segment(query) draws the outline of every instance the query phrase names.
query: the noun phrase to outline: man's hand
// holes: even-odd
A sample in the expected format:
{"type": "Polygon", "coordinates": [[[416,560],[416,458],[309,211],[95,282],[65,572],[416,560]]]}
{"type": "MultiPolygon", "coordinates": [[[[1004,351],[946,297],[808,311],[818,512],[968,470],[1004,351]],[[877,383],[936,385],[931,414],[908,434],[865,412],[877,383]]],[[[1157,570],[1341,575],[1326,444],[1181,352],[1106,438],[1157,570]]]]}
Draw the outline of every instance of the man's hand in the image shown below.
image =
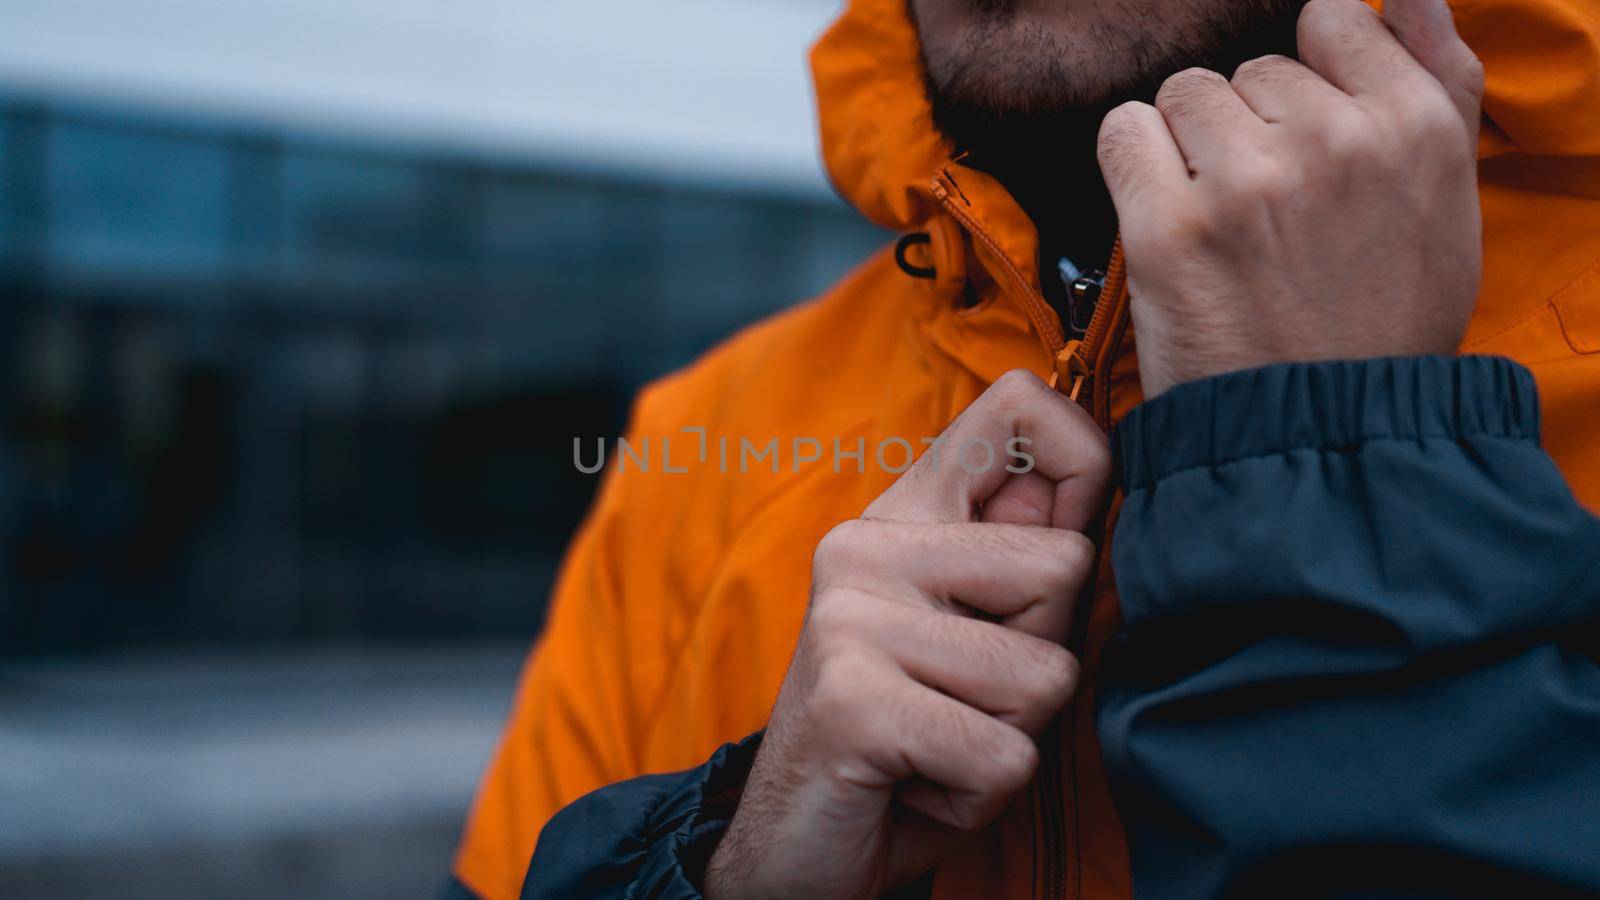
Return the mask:
{"type": "Polygon", "coordinates": [[[1476,299],[1482,267],[1475,163],[1483,67],[1459,38],[1444,0],[1388,0],[1383,18],[1359,0],[1311,0],[1297,22],[1300,62],[1276,55],[1246,62],[1230,81],[1209,70],[1189,69],[1166,80],[1153,105],[1129,102],[1105,117],[1098,155],[1121,222],[1144,393],[1152,397],[1179,382],[1275,362],[1454,352],[1476,299]]]}
{"type": "Polygon", "coordinates": [[[1063,647],[1075,598],[1093,564],[1094,548],[1081,532],[1099,513],[1111,465],[1105,437],[1082,410],[1029,374],[1014,372],[1000,379],[955,421],[936,444],[857,520],[836,527],[816,549],[811,603],[798,645],[735,817],[708,866],[705,891],[710,898],[818,896],[869,897],[918,877],[952,849],[962,834],[990,823],[1031,778],[1039,758],[1033,740],[1063,708],[1076,685],[1077,663],[1063,647]],[[1024,475],[1007,470],[1006,442],[1021,437],[1036,465],[1024,475]],[[979,467],[984,442],[992,449],[990,465],[979,467]]]}

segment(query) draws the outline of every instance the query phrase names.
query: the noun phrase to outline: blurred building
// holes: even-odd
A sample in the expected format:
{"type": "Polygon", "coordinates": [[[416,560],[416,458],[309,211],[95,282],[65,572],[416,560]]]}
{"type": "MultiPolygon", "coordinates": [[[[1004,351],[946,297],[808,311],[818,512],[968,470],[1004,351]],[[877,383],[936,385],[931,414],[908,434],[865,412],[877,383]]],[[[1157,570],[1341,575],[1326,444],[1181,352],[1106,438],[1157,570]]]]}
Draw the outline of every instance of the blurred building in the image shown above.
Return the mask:
{"type": "Polygon", "coordinates": [[[804,50],[833,9],[823,0],[689,0],[545,4],[506,0],[5,0],[0,14],[0,897],[430,897],[442,880],[469,795],[499,726],[562,548],[596,485],[572,466],[572,439],[617,434],[634,391],[750,321],[818,293],[886,240],[831,196],[816,160],[804,50]]]}
{"type": "Polygon", "coordinates": [[[755,10],[733,1],[554,9],[505,2],[297,3],[14,0],[0,17],[0,364],[6,368],[0,420],[0,648],[23,654],[171,639],[273,640],[306,636],[534,633],[553,565],[594,484],[571,466],[572,438],[616,433],[633,391],[747,322],[820,291],[884,240],[827,193],[813,156],[802,51],[830,6],[794,0],[755,10]]]}

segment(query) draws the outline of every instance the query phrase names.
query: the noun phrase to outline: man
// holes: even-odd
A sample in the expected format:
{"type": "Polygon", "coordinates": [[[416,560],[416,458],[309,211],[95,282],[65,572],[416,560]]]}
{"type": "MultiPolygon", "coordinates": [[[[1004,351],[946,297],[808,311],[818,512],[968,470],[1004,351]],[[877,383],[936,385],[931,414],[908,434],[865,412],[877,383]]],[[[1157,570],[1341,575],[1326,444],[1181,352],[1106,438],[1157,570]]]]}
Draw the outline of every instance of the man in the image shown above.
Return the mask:
{"type": "Polygon", "coordinates": [[[1108,897],[1218,893],[1547,894],[1600,892],[1600,639],[1600,533],[1590,514],[1600,499],[1600,12],[1589,0],[1461,0],[1391,0],[1382,18],[1356,0],[1091,0],[1024,2],[854,0],[814,51],[825,158],[838,189],[875,221],[910,233],[822,299],[755,327],[640,397],[630,435],[687,446],[808,436],[846,453],[842,466],[692,466],[673,474],[615,466],[574,546],[455,863],[458,884],[483,897],[533,896],[869,896],[898,888],[945,897],[1108,897]],[[1025,439],[1032,466],[958,465],[937,449],[1025,439]],[[942,435],[903,476],[885,445],[942,435]]]}

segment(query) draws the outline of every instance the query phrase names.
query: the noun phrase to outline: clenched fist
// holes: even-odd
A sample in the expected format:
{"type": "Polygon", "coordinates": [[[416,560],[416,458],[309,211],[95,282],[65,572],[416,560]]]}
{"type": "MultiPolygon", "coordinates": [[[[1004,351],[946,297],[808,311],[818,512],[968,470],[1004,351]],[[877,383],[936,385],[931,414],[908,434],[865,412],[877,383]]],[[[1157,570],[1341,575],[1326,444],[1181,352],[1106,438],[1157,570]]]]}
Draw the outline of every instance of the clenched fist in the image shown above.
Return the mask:
{"type": "Polygon", "coordinates": [[[1033,740],[1068,702],[1076,684],[1077,663],[1063,646],[1076,596],[1092,566],[1094,548],[1080,532],[1099,514],[1111,464],[1105,437],[1083,411],[1030,374],[1013,372],[1001,379],[950,425],[943,438],[863,513],[830,533],[815,552],[812,597],[801,637],[735,816],[708,866],[704,889],[709,898],[870,897],[918,877],[952,849],[962,834],[990,823],[1031,778],[1039,758],[1033,740]],[[1036,467],[1022,474],[997,464],[975,472],[960,462],[958,449],[978,441],[999,447],[1022,437],[1036,467]]]}
{"type": "Polygon", "coordinates": [[[1457,34],[1445,0],[1388,0],[1382,18],[1360,0],[1310,0],[1298,20],[1299,62],[1275,55],[1247,62],[1228,80],[1218,73],[1192,68],[1166,80],[1153,106],[1133,102],[1117,108],[1102,123],[1098,157],[1120,219],[1144,393],[1154,396],[1179,382],[1270,363],[1454,352],[1476,300],[1481,272],[1481,240],[1475,165],[1483,69],[1457,34]]]}

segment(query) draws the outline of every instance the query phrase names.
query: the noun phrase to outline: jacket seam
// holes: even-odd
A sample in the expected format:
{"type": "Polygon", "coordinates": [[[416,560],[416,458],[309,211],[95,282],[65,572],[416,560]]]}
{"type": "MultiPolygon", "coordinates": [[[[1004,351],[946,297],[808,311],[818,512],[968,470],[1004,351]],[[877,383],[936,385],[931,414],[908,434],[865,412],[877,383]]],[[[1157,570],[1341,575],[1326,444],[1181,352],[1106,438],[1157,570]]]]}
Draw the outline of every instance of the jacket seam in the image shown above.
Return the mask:
{"type": "Polygon", "coordinates": [[[1548,312],[1554,310],[1554,294],[1539,303],[1532,309],[1506,324],[1489,333],[1462,344],[1457,351],[1461,354],[1469,354],[1515,331],[1548,312]]]}
{"type": "Polygon", "coordinates": [[[1564,338],[1571,349],[1581,355],[1600,353],[1600,346],[1585,349],[1579,346],[1579,342],[1574,333],[1574,326],[1569,324],[1567,316],[1563,315],[1562,308],[1569,294],[1575,294],[1589,282],[1600,282],[1600,259],[1582,271],[1569,282],[1551,296],[1549,303],[1556,317],[1564,338]]]}
{"type": "Polygon", "coordinates": [[[1600,277],[1600,258],[1582,267],[1567,281],[1551,293],[1532,309],[1493,331],[1462,344],[1459,349],[1461,353],[1474,351],[1518,329],[1548,312],[1555,315],[1565,343],[1573,353],[1584,355],[1600,351],[1583,351],[1574,344],[1560,310],[1559,303],[1568,293],[1592,278],[1600,277]]]}

